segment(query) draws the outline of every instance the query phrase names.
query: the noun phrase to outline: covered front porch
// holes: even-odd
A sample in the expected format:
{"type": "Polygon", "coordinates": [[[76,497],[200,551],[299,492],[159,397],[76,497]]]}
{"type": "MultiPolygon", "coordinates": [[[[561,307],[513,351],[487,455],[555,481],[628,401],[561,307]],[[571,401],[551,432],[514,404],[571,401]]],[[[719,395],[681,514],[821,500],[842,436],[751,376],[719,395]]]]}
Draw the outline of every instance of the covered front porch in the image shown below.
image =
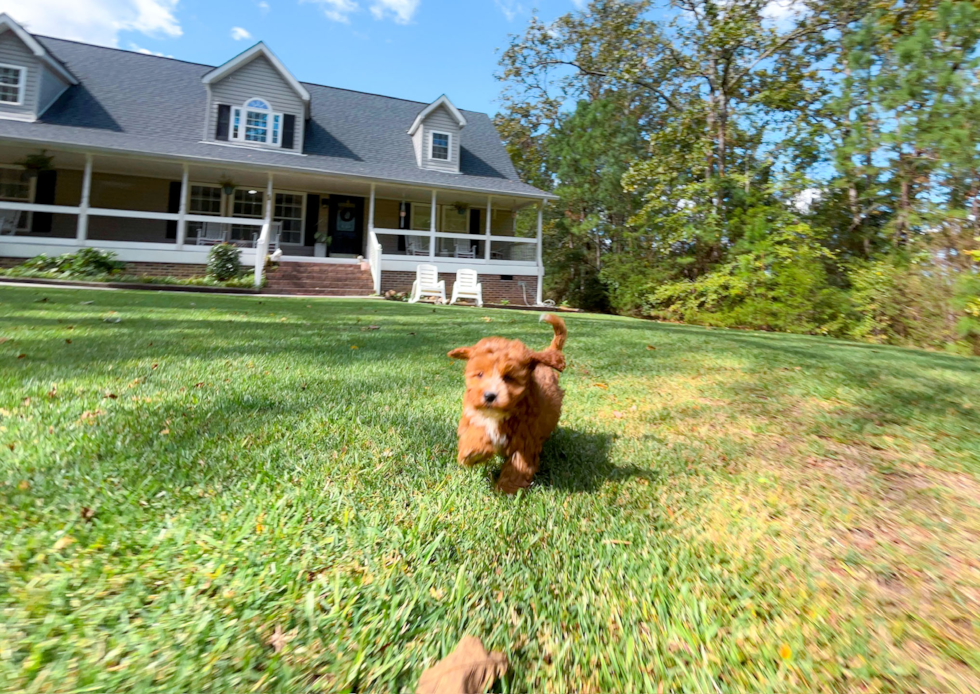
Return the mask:
{"type": "Polygon", "coordinates": [[[381,292],[382,272],[413,272],[419,263],[437,264],[441,272],[452,273],[464,266],[492,276],[541,276],[540,237],[541,200],[447,188],[434,189],[400,183],[212,162],[157,159],[114,153],[49,149],[49,166],[24,170],[24,159],[41,153],[35,146],[4,145],[0,152],[0,258],[19,258],[66,253],[78,247],[92,247],[114,252],[121,260],[136,264],[205,266],[211,245],[229,241],[242,249],[242,262],[255,268],[256,284],[261,282],[266,256],[274,251],[280,263],[358,264],[365,261],[370,267],[375,292],[381,292]]]}

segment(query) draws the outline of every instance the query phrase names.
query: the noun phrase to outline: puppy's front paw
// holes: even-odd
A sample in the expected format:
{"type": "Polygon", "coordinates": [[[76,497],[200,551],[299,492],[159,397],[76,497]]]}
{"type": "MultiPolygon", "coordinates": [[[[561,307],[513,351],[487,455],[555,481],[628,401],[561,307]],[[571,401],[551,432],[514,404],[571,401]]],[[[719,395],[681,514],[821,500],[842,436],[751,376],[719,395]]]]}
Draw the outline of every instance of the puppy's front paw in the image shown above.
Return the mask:
{"type": "Polygon", "coordinates": [[[467,452],[461,449],[458,454],[458,463],[463,466],[470,467],[486,461],[493,455],[493,450],[489,451],[484,449],[476,450],[467,452]]]}
{"type": "Polygon", "coordinates": [[[505,464],[496,485],[496,490],[504,494],[512,495],[521,489],[525,489],[530,487],[532,482],[533,476],[529,476],[521,473],[513,468],[510,464],[505,464]]]}

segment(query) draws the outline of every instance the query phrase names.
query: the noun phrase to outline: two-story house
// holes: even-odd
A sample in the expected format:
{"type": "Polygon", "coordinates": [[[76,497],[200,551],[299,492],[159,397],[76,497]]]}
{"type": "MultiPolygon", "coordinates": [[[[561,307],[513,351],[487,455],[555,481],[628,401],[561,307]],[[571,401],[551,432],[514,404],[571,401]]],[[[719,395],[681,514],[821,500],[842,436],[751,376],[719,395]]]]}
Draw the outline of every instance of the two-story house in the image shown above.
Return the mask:
{"type": "Polygon", "coordinates": [[[292,284],[269,284],[282,291],[359,294],[409,289],[418,263],[435,263],[450,281],[458,268],[476,268],[489,296],[539,303],[542,274],[539,210],[552,196],[521,181],[488,115],[458,109],[445,95],[428,104],[299,82],[262,42],[217,67],[34,35],[0,13],[0,262],[11,264],[40,253],[61,254],[83,245],[111,251],[138,272],[185,276],[202,273],[210,246],[223,240],[241,246],[243,259],[261,275],[267,253],[281,250],[280,270],[295,263],[292,284]],[[531,217],[523,234],[517,234],[519,214],[531,217]]]}

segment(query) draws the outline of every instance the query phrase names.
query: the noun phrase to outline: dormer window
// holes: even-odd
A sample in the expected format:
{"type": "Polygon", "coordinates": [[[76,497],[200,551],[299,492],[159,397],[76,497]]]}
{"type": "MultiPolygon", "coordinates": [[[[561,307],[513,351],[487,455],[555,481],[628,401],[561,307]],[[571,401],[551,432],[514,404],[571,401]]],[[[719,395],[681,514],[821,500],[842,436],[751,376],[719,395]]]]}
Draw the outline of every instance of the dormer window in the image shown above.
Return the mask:
{"type": "Polygon", "coordinates": [[[23,101],[24,78],[25,70],[23,67],[10,65],[0,65],[0,103],[15,105],[21,105],[23,101]]]}
{"type": "Polygon", "coordinates": [[[430,154],[430,158],[435,160],[446,161],[450,161],[450,155],[451,133],[433,132],[431,133],[430,154]]]}
{"type": "Polygon", "coordinates": [[[251,98],[241,107],[233,107],[232,116],[230,140],[279,146],[283,118],[283,114],[273,112],[270,104],[261,98],[251,98]]]}

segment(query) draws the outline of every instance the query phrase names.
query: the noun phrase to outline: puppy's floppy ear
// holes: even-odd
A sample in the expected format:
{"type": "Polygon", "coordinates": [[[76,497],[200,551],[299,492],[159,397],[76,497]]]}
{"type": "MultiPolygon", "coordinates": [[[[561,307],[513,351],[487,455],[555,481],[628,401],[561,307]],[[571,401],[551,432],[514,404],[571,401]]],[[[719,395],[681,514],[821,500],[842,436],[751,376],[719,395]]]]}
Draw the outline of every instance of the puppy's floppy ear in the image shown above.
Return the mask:
{"type": "Polygon", "coordinates": [[[467,360],[471,357],[472,347],[459,347],[452,350],[447,353],[448,356],[453,359],[467,360]]]}
{"type": "Polygon", "coordinates": [[[551,367],[560,372],[564,371],[565,365],[565,359],[563,354],[556,350],[549,349],[539,352],[531,352],[529,359],[532,368],[537,362],[551,367]]]}

